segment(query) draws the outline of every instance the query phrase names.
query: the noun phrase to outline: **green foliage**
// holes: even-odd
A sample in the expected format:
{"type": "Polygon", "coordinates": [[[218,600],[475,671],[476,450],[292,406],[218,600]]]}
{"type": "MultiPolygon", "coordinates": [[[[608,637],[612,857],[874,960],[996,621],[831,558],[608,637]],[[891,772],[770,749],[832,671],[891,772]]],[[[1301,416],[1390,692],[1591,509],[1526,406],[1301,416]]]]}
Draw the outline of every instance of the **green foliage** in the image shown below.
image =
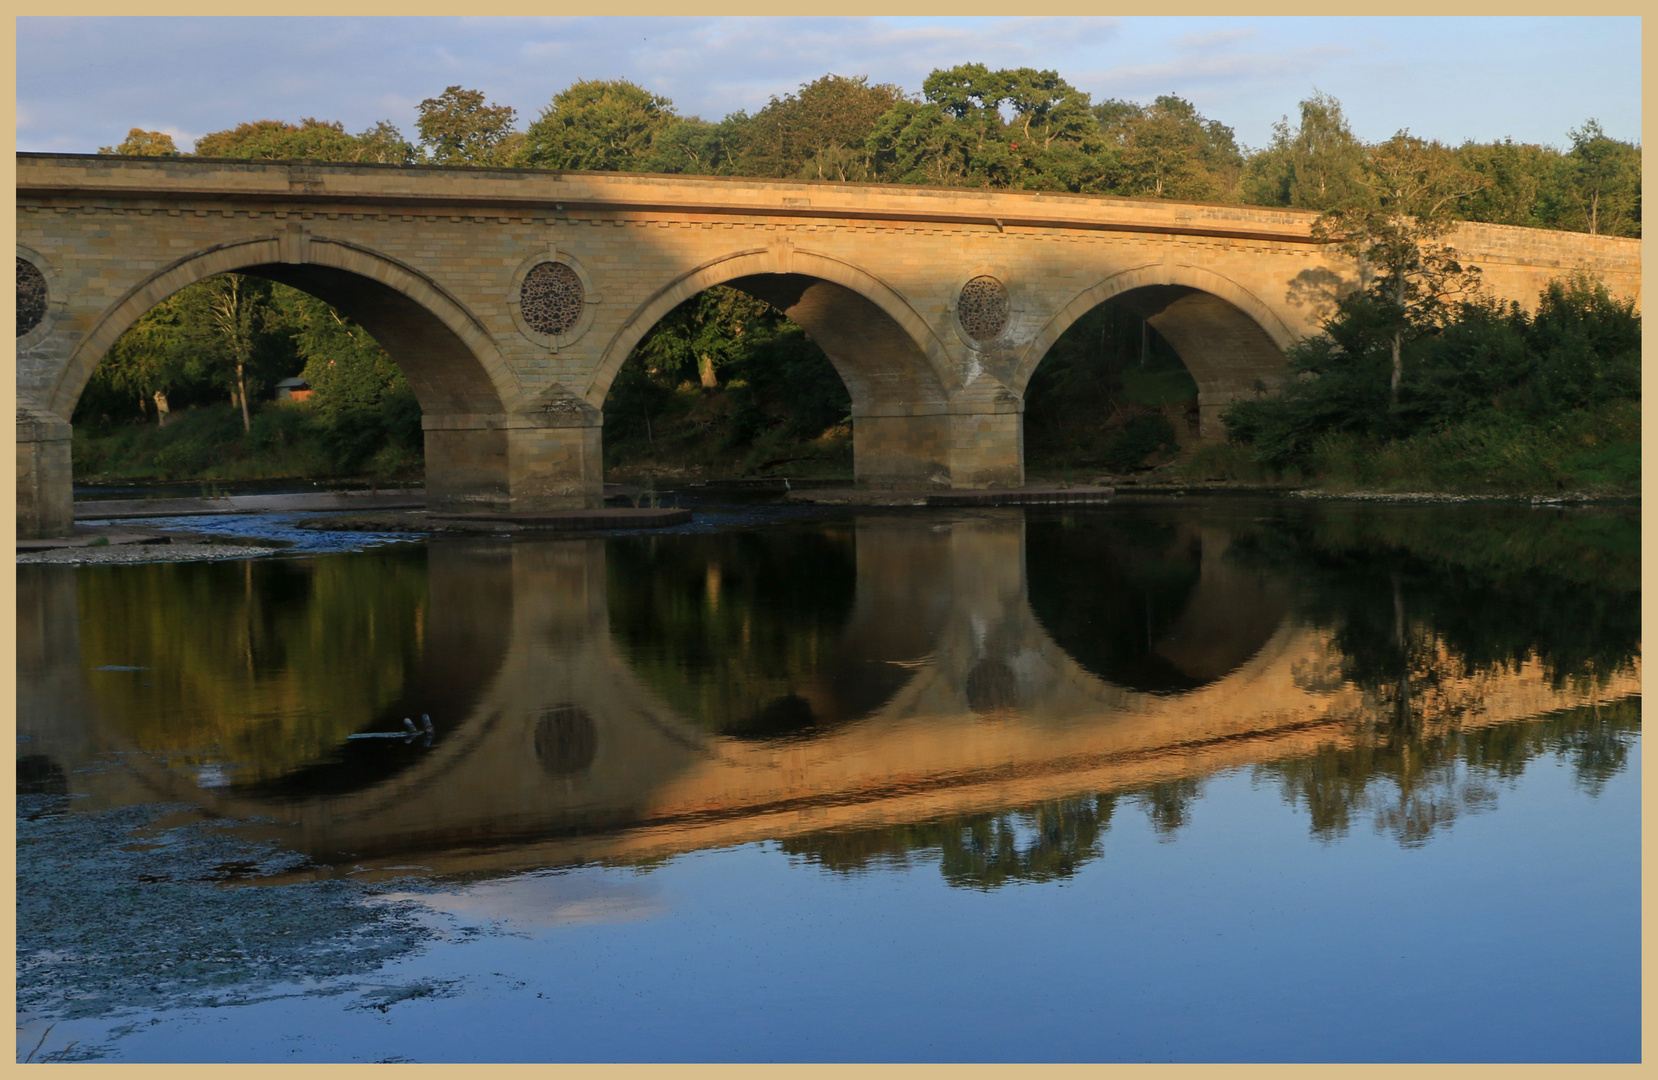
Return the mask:
{"type": "Polygon", "coordinates": [[[866,77],[847,78],[831,74],[801,86],[798,94],[775,97],[746,123],[742,153],[735,164],[737,173],[750,176],[783,177],[811,174],[813,178],[832,179],[867,178],[870,170],[865,143],[877,120],[904,95],[899,87],[889,84],[870,85],[866,77]]]}
{"type": "Polygon", "coordinates": [[[670,101],[625,80],[581,80],[555,96],[529,129],[515,163],[528,166],[566,170],[646,171],[650,166],[656,136],[679,120],[670,101]]]}
{"type": "Polygon", "coordinates": [[[850,394],[829,360],[798,326],[769,305],[734,289],[718,286],[689,299],[670,312],[634,350],[618,372],[605,403],[607,464],[620,465],[655,460],[747,471],[803,460],[840,467],[849,447],[850,394]]]}
{"type": "Polygon", "coordinates": [[[1389,404],[1390,320],[1370,295],[1361,292],[1344,298],[1322,332],[1289,350],[1289,379],[1280,394],[1233,403],[1224,416],[1231,439],[1250,445],[1258,462],[1273,469],[1292,468],[1363,483],[1399,473],[1442,484],[1457,476],[1460,486],[1504,490],[1548,489],[1573,483],[1579,471],[1621,488],[1637,477],[1627,475],[1627,455],[1614,447],[1639,435],[1625,421],[1586,432],[1579,427],[1590,416],[1603,424],[1639,398],[1640,319],[1631,302],[1615,302],[1602,284],[1581,277],[1549,284],[1533,316],[1514,306],[1469,301],[1435,333],[1425,333],[1408,345],[1397,404],[1389,404]]]}
{"type": "Polygon", "coordinates": [[[1113,100],[1094,109],[1107,145],[1116,152],[1110,191],[1115,194],[1196,200],[1220,201],[1231,197],[1240,177],[1244,162],[1231,127],[1202,117],[1192,104],[1174,95],[1163,95],[1148,106],[1113,100]]]}
{"type": "Polygon", "coordinates": [[[345,473],[361,470],[377,455],[382,467],[371,471],[385,471],[421,459],[424,441],[420,410],[412,389],[389,355],[361,328],[323,302],[297,290],[277,286],[283,324],[305,364],[302,373],[313,393],[307,405],[313,410],[331,450],[333,471],[345,473]]]}
{"type": "Polygon", "coordinates": [[[306,410],[295,408],[264,408],[254,412],[251,430],[243,430],[239,409],[223,402],[181,410],[167,426],[125,425],[101,433],[76,429],[72,446],[73,466],[77,479],[228,480],[331,476],[327,451],[306,410]]]}
{"type": "Polygon", "coordinates": [[[455,85],[447,87],[440,97],[425,99],[419,104],[417,125],[424,160],[439,165],[498,165],[508,163],[521,139],[514,139],[517,113],[512,107],[485,103],[485,94],[455,85]]]}
{"type": "Polygon", "coordinates": [[[727,175],[737,172],[736,160],[746,136],[747,117],[738,112],[716,124],[693,118],[673,117],[652,132],[649,152],[644,163],[644,171],[656,173],[704,175],[727,175]]]}
{"type": "Polygon", "coordinates": [[[1099,156],[1103,145],[1089,109],[1088,97],[1061,79],[1056,72],[1027,69],[991,71],[981,64],[970,64],[933,72],[923,84],[924,102],[898,100],[876,121],[863,146],[876,179],[933,185],[1090,191],[1103,190],[1105,167],[1099,156]]]}
{"type": "Polygon", "coordinates": [[[1560,163],[1547,210],[1550,217],[1566,227],[1580,231],[1640,237],[1641,154],[1638,147],[1607,137],[1597,121],[1592,119],[1569,133],[1573,146],[1560,163]]]}
{"type": "Polygon", "coordinates": [[[366,332],[315,297],[256,278],[226,274],[185,288],[144,315],[119,339],[96,370],[76,409],[76,474],[174,479],[406,474],[419,466],[424,444],[418,402],[395,364],[366,332]],[[314,394],[305,404],[260,403],[271,384],[303,371],[314,394]],[[236,363],[240,355],[248,398],[248,422],[242,432],[224,430],[223,417],[236,414],[236,363]],[[169,407],[164,428],[133,426],[147,418],[150,402],[169,407]],[[215,405],[227,396],[232,396],[231,408],[215,405]]]}
{"type": "Polygon", "coordinates": [[[745,352],[732,369],[737,376],[731,390],[733,409],[728,437],[730,445],[740,447],[754,443],[769,430],[777,429],[788,442],[815,439],[831,428],[847,424],[852,401],[845,385],[829,360],[799,327],[790,322],[745,352]]]}
{"type": "Polygon", "coordinates": [[[150,157],[163,156],[179,156],[179,152],[171,136],[162,131],[149,131],[135,127],[130,129],[125,139],[115,147],[100,147],[98,154],[150,157]]]}
{"type": "Polygon", "coordinates": [[[1141,469],[1150,456],[1177,446],[1176,430],[1164,414],[1164,407],[1194,405],[1198,389],[1180,358],[1161,336],[1120,305],[1106,304],[1080,318],[1055,342],[1033,374],[1025,394],[1025,444],[1028,465],[1039,470],[1093,466],[1124,473],[1141,469]]]}
{"type": "Polygon", "coordinates": [[[1175,431],[1169,420],[1160,413],[1143,413],[1132,418],[1116,432],[1105,446],[1100,462],[1114,472],[1127,472],[1142,467],[1147,458],[1156,453],[1177,448],[1175,431]]]}
{"type": "Polygon", "coordinates": [[[1361,199],[1360,178],[1364,163],[1364,146],[1352,133],[1337,99],[1315,91],[1312,96],[1300,102],[1300,124],[1292,130],[1286,117],[1273,126],[1273,137],[1267,148],[1251,156],[1246,165],[1242,193],[1246,201],[1261,205],[1294,207],[1324,211],[1361,199]]]}
{"type": "Polygon", "coordinates": [[[1463,167],[1483,178],[1485,183],[1479,190],[1459,200],[1456,215],[1467,220],[1528,227],[1546,227],[1547,223],[1541,216],[1540,200],[1547,197],[1561,157],[1558,151],[1532,144],[1516,144],[1507,139],[1487,144],[1467,142],[1457,152],[1463,167]]]}
{"type": "Polygon", "coordinates": [[[414,159],[414,150],[388,121],[381,121],[358,136],[347,133],[340,122],[304,118],[298,126],[277,120],[265,120],[241,124],[234,128],[204,135],[194,143],[194,154],[204,157],[235,158],[261,160],[318,160],[348,162],[365,161],[371,162],[408,163],[414,159]]]}

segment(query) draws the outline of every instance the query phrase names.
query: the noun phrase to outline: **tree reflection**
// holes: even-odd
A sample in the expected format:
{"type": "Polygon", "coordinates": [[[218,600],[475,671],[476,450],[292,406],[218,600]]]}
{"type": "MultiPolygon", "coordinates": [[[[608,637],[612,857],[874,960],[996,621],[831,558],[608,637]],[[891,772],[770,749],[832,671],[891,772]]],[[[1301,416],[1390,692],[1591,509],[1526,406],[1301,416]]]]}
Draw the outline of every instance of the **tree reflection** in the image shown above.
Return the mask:
{"type": "MultiPolygon", "coordinates": [[[[1259,764],[1253,771],[1256,782],[1275,782],[1286,802],[1310,813],[1312,836],[1329,843],[1347,836],[1354,825],[1368,819],[1376,833],[1411,848],[1424,845],[1461,816],[1495,808],[1499,783],[1516,778],[1534,761],[1550,756],[1570,763],[1578,786],[1593,796],[1623,767],[1640,729],[1640,701],[1637,697],[1554,712],[1538,719],[1463,730],[1450,722],[1410,727],[1382,723],[1347,745],[1328,744],[1310,755],[1259,764]]],[[[835,873],[850,874],[911,867],[916,861],[937,859],[944,881],[955,887],[989,890],[1011,884],[1066,880],[1091,861],[1101,858],[1115,807],[1126,800],[1140,807],[1159,842],[1172,842],[1189,823],[1202,786],[1198,778],[1181,778],[1128,789],[1044,802],[1017,809],[872,828],[827,830],[781,840],[781,849],[835,873]]]]}
{"type": "Polygon", "coordinates": [[[1047,882],[1071,877],[1085,864],[1103,854],[1102,839],[1110,824],[1116,798],[1103,795],[1045,802],[1017,810],[953,817],[927,822],[868,829],[830,831],[791,838],[781,843],[782,849],[832,871],[850,873],[909,865],[913,858],[937,856],[944,879],[952,886],[987,890],[1018,882],[1047,882]]]}
{"type": "Polygon", "coordinates": [[[1576,784],[1591,795],[1598,795],[1608,780],[1625,766],[1640,729],[1639,697],[1560,711],[1532,721],[1464,729],[1452,720],[1413,725],[1386,724],[1359,730],[1349,745],[1326,745],[1313,755],[1258,765],[1256,779],[1276,782],[1286,802],[1308,811],[1313,836],[1328,842],[1347,836],[1356,819],[1368,816],[1379,834],[1390,836],[1406,847],[1419,846],[1463,815],[1493,807],[1498,782],[1515,779],[1535,760],[1550,754],[1570,764],[1576,784]]]}
{"type": "Polygon", "coordinates": [[[607,588],[611,632],[627,651],[632,669],[678,711],[707,730],[743,738],[769,738],[805,734],[834,721],[833,703],[813,702],[799,692],[830,665],[852,607],[856,578],[852,528],[833,526],[807,529],[613,541],[607,547],[607,588]]]}
{"type": "Polygon", "coordinates": [[[1574,710],[1529,725],[1464,726],[1485,708],[1483,676],[1537,664],[1550,686],[1586,693],[1633,669],[1640,652],[1638,519],[1619,511],[1561,515],[1508,506],[1464,512],[1404,507],[1339,507],[1279,514],[1233,547],[1231,554],[1247,563],[1295,568],[1302,616],[1333,631],[1331,648],[1343,678],[1365,697],[1343,741],[1307,758],[1259,766],[1258,773],[1277,778],[1287,800],[1309,810],[1314,835],[1327,840],[1346,835],[1356,813],[1368,814],[1379,831],[1408,846],[1419,845],[1460,816],[1493,804],[1492,779],[1513,777],[1545,749],[1571,759],[1578,783],[1594,793],[1623,766],[1640,721],[1638,699],[1574,710]]]}
{"type": "Polygon", "coordinates": [[[326,557],[309,560],[242,560],[224,563],[156,563],[82,571],[79,581],[80,643],[92,694],[104,712],[140,750],[239,763],[238,781],[273,778],[326,758],[353,732],[369,727],[399,698],[422,660],[428,623],[428,577],[425,552],[388,551],[371,557],[326,557]]]}
{"type": "Polygon", "coordinates": [[[1200,795],[1199,783],[1193,779],[1180,779],[1152,785],[1135,793],[1135,800],[1146,813],[1155,835],[1162,842],[1172,841],[1180,829],[1190,823],[1192,806],[1200,795]]]}

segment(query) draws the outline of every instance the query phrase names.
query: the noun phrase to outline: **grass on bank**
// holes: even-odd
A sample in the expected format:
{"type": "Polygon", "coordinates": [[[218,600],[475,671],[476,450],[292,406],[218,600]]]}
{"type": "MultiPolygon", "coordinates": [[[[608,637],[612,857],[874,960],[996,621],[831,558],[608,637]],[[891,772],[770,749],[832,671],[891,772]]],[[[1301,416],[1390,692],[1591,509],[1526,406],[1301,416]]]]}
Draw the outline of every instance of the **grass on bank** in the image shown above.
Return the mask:
{"type": "Polygon", "coordinates": [[[423,468],[421,449],[394,435],[345,432],[325,422],[317,411],[304,404],[265,404],[252,414],[250,431],[244,431],[239,409],[225,402],[178,411],[164,428],[153,423],[113,425],[101,431],[76,428],[72,446],[74,474],[78,481],[145,480],[155,481],[362,478],[405,480],[420,478],[423,468]]]}
{"type": "Polygon", "coordinates": [[[1334,492],[1361,490],[1517,495],[1569,492],[1619,497],[1640,495],[1640,403],[1625,399],[1533,422],[1500,413],[1488,413],[1432,431],[1392,440],[1347,432],[1326,434],[1315,441],[1304,461],[1279,470],[1260,462],[1250,446],[1230,443],[1200,447],[1189,460],[1169,468],[1171,479],[1221,479],[1238,482],[1313,487],[1334,492]]]}
{"type": "Polygon", "coordinates": [[[744,426],[744,404],[723,388],[713,392],[686,382],[653,401],[651,411],[629,423],[607,424],[604,452],[606,479],[616,482],[782,476],[852,480],[852,430],[849,423],[833,423],[819,432],[794,423],[751,424],[745,441],[733,433],[744,426]]]}

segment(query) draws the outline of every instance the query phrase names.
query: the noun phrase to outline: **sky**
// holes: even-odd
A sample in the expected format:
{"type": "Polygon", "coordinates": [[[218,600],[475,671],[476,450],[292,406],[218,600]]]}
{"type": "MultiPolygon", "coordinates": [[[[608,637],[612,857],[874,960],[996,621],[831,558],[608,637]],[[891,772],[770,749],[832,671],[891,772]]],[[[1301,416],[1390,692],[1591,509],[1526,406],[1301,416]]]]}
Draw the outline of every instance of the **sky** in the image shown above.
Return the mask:
{"type": "Polygon", "coordinates": [[[555,94],[578,79],[627,79],[672,99],[679,113],[715,120],[739,109],[751,112],[827,72],[864,76],[917,93],[929,71],[962,63],[1052,69],[1098,101],[1114,97],[1141,102],[1173,92],[1233,129],[1240,143],[1257,149],[1270,141],[1273,125],[1316,88],[1339,99],[1357,136],[1375,142],[1401,130],[1451,143],[1502,139],[1565,146],[1571,129],[1594,117],[1615,138],[1640,141],[1641,20],[1633,17],[1280,17],[599,17],[336,17],[30,17],[17,19],[17,150],[89,153],[121,141],[132,126],[167,132],[186,151],[200,135],[255,119],[338,119],[353,133],[387,119],[413,138],[418,103],[456,83],[518,110],[520,129],[535,119],[555,94]]]}

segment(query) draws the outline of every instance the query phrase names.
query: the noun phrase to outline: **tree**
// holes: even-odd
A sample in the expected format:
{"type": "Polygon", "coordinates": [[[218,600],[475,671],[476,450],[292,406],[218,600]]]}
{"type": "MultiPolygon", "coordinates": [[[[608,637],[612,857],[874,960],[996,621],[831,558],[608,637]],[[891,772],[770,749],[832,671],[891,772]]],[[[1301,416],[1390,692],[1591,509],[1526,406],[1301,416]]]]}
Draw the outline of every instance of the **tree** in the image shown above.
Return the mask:
{"type": "Polygon", "coordinates": [[[1451,213],[1457,202],[1479,191],[1487,181],[1466,169],[1439,143],[1430,143],[1401,131],[1388,141],[1370,149],[1360,183],[1366,198],[1325,212],[1313,226],[1314,238],[1333,243],[1344,253],[1358,259],[1370,278],[1367,290],[1380,305],[1391,347],[1390,406],[1397,406],[1403,367],[1403,347],[1406,337],[1437,325],[1451,300],[1477,292],[1479,268],[1462,266],[1453,248],[1440,241],[1455,226],[1451,213]]]}
{"type": "Polygon", "coordinates": [[[933,71],[923,83],[924,103],[898,101],[878,120],[865,145],[878,177],[901,182],[1005,188],[1040,188],[1079,191],[1098,189],[1104,170],[1097,156],[1103,145],[1089,111],[1089,98],[1052,72],[1026,68],[993,71],[978,63],[933,71]]]}
{"type": "Polygon", "coordinates": [[[379,121],[356,137],[357,144],[352,161],[402,165],[414,163],[418,158],[417,148],[405,139],[399,130],[388,121],[379,121]]]}
{"type": "MultiPolygon", "coordinates": [[[[801,86],[798,93],[774,98],[749,121],[738,168],[743,176],[789,177],[799,175],[808,162],[833,147],[833,156],[855,158],[865,153],[866,142],[878,119],[904,96],[900,87],[890,84],[869,85],[866,76],[848,77],[829,74],[801,86]]],[[[862,169],[867,173],[867,160],[862,169]]]]}
{"type": "Polygon", "coordinates": [[[417,125],[423,159],[437,165],[498,165],[507,163],[516,147],[515,132],[517,113],[512,107],[486,103],[483,92],[448,86],[440,97],[424,99],[419,105],[417,125]]]}
{"type": "Polygon", "coordinates": [[[1640,151],[1636,146],[1607,137],[1597,120],[1591,119],[1581,128],[1568,132],[1573,144],[1561,164],[1560,179],[1562,211],[1559,216],[1591,234],[1628,235],[1639,236],[1639,203],[1641,184],[1640,151]]]}
{"type": "Polygon", "coordinates": [[[248,401],[248,370],[252,361],[257,318],[257,301],[244,286],[242,275],[222,275],[209,282],[209,308],[211,323],[229,357],[234,373],[234,397],[239,403],[246,431],[252,429],[248,401]]]}
{"type": "Polygon", "coordinates": [[[1190,102],[1175,96],[1164,94],[1145,107],[1113,100],[1093,109],[1108,143],[1117,150],[1118,174],[1111,186],[1117,193],[1175,199],[1216,200],[1230,196],[1244,163],[1231,128],[1203,117],[1190,102]]]}
{"type": "Polygon", "coordinates": [[[341,122],[304,118],[298,126],[277,120],[265,120],[241,124],[234,128],[206,134],[195,142],[195,152],[198,156],[263,160],[316,160],[346,162],[369,161],[405,164],[413,160],[413,149],[389,121],[381,121],[357,137],[347,133],[341,122]]]}
{"type": "Polygon", "coordinates": [[[186,360],[193,378],[212,383],[227,391],[233,404],[240,407],[245,431],[251,430],[251,395],[257,396],[272,373],[291,364],[293,357],[286,335],[279,331],[271,307],[272,282],[236,274],[221,274],[205,280],[174,294],[179,314],[178,332],[172,346],[186,360]]]}
{"type": "Polygon", "coordinates": [[[651,93],[627,80],[580,80],[556,96],[529,129],[515,163],[535,167],[572,170],[645,171],[650,163],[656,136],[678,119],[670,100],[651,93]]]}
{"type": "Polygon", "coordinates": [[[1021,68],[997,73],[1001,84],[998,104],[1010,105],[1015,115],[1010,127],[1017,132],[1015,146],[1025,148],[1033,155],[1063,143],[1079,146],[1098,143],[1097,126],[1090,112],[1090,96],[1072,87],[1054,71],[1021,68]]]}
{"type": "Polygon", "coordinates": [[[907,101],[897,103],[880,118],[866,141],[866,151],[878,177],[883,181],[941,186],[968,186],[975,173],[975,151],[985,143],[983,125],[955,119],[936,103],[921,104],[907,101]]]}
{"type": "Polygon", "coordinates": [[[376,452],[400,448],[406,458],[419,455],[423,442],[420,409],[412,388],[396,364],[372,336],[323,301],[293,288],[278,285],[273,291],[273,324],[290,338],[304,364],[302,374],[313,393],[308,402],[323,425],[337,468],[354,469],[376,452]]]}
{"type": "Polygon", "coordinates": [[[693,117],[686,118],[674,117],[653,132],[643,171],[658,173],[702,175],[733,175],[745,140],[748,122],[747,115],[739,111],[716,124],[693,117]]]}
{"type": "Polygon", "coordinates": [[[180,152],[176,147],[171,136],[162,131],[147,131],[134,126],[120,144],[114,147],[101,147],[97,153],[104,155],[116,155],[149,157],[168,156],[180,156],[180,152]]]}
{"type": "Polygon", "coordinates": [[[178,294],[174,294],[143,314],[110,348],[95,370],[83,398],[94,398],[104,391],[112,392],[130,402],[136,398],[139,414],[145,414],[153,402],[158,425],[165,427],[171,416],[170,392],[185,374],[181,357],[173,346],[178,336],[181,318],[178,294]]]}
{"type": "Polygon", "coordinates": [[[1353,200],[1364,163],[1364,147],[1351,131],[1337,99],[1315,90],[1312,96],[1300,102],[1300,124],[1292,130],[1286,117],[1274,126],[1274,136],[1268,148],[1250,158],[1246,168],[1245,191],[1249,199],[1258,204],[1327,210],[1353,200]]]}
{"type": "Polygon", "coordinates": [[[1538,216],[1540,199],[1544,198],[1550,177],[1557,169],[1562,155],[1557,151],[1536,144],[1515,144],[1511,138],[1486,144],[1467,142],[1456,152],[1465,168],[1485,178],[1486,186],[1458,202],[1458,215],[1468,220],[1520,226],[1537,226],[1543,224],[1538,216]]]}

